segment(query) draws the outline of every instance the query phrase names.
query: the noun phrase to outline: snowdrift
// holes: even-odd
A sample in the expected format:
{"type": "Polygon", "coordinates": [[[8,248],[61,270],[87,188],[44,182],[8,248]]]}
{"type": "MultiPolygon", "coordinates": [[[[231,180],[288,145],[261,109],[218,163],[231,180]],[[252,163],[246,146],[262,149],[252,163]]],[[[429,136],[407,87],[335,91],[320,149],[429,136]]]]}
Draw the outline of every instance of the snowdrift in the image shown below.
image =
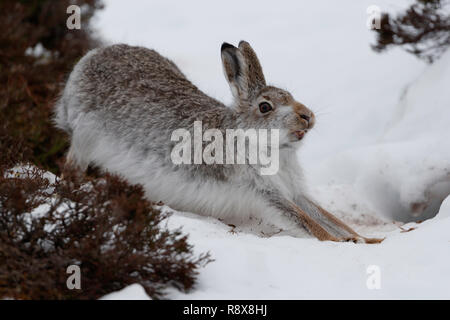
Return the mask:
{"type": "Polygon", "coordinates": [[[312,180],[316,179],[316,194],[329,209],[336,206],[337,200],[341,211],[353,212],[355,216],[366,213],[383,218],[388,221],[395,220],[406,222],[423,220],[433,217],[438,212],[440,204],[450,192],[450,89],[450,52],[447,53],[432,65],[427,67],[417,79],[406,85],[397,105],[389,110],[380,106],[379,111],[390,118],[387,127],[369,145],[346,149],[313,168],[312,180]],[[329,193],[334,194],[337,199],[333,204],[329,193]]]}

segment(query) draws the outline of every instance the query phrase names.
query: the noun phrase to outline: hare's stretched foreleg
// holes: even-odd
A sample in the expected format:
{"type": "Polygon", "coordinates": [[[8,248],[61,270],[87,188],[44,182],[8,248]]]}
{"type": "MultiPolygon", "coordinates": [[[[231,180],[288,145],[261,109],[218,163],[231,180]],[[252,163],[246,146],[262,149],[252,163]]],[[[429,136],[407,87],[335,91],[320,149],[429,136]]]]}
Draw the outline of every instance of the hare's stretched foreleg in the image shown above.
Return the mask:
{"type": "Polygon", "coordinates": [[[366,238],[361,236],[343,222],[311,201],[304,197],[295,203],[287,199],[277,192],[270,192],[269,202],[278,209],[286,216],[297,221],[313,235],[321,241],[329,240],[330,241],[349,241],[371,243],[377,243],[383,241],[380,239],[376,239],[366,238]]]}
{"type": "Polygon", "coordinates": [[[333,235],[338,237],[340,241],[344,240],[351,241],[362,241],[366,243],[378,243],[382,241],[382,239],[372,238],[367,238],[360,235],[356,232],[350,227],[342,221],[324,209],[305,197],[302,197],[302,200],[298,202],[298,209],[302,211],[309,217],[318,225],[323,227],[327,230],[333,235]]]}

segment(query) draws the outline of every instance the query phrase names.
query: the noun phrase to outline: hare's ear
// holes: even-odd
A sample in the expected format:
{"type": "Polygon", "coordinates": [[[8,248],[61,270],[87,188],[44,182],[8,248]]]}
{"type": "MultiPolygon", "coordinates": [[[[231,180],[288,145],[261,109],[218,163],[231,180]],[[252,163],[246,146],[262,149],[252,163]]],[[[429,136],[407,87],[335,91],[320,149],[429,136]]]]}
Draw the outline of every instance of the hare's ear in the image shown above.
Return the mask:
{"type": "Polygon", "coordinates": [[[230,86],[233,95],[236,100],[246,99],[248,97],[247,72],[247,68],[245,64],[244,58],[240,50],[232,45],[227,43],[223,43],[221,47],[221,54],[224,73],[227,80],[230,86]]]}
{"type": "Polygon", "coordinates": [[[244,41],[239,41],[239,49],[244,57],[245,62],[247,67],[247,84],[250,92],[257,92],[266,85],[266,83],[262,68],[258,58],[255,52],[248,42],[244,41]]]}
{"type": "Polygon", "coordinates": [[[221,47],[223,68],[224,71],[234,97],[237,100],[248,100],[254,97],[266,84],[261,66],[255,52],[247,42],[241,41],[238,48],[228,43],[224,42],[221,47]]]}
{"type": "Polygon", "coordinates": [[[237,100],[248,100],[255,96],[266,84],[260,63],[255,53],[249,44],[242,40],[239,44],[239,49],[228,43],[223,43],[221,49],[221,53],[223,64],[224,72],[233,94],[234,98],[237,100]]]}

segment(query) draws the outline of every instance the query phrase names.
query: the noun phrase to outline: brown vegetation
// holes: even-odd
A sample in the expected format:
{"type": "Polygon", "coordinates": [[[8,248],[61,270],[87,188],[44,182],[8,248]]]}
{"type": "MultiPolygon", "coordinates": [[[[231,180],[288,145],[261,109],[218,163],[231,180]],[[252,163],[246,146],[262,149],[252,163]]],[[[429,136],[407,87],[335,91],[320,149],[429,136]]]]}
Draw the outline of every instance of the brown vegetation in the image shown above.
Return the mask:
{"type": "Polygon", "coordinates": [[[416,0],[406,11],[394,17],[384,12],[381,17],[381,29],[373,29],[377,34],[376,42],[372,47],[375,51],[380,52],[392,47],[398,46],[415,55],[419,58],[431,63],[442,55],[450,46],[450,17],[449,13],[450,5],[450,0],[416,0]]]}
{"type": "Polygon", "coordinates": [[[133,283],[140,283],[152,298],[162,298],[166,287],[173,286],[185,291],[193,287],[198,269],[210,260],[208,254],[195,256],[186,236],[178,230],[169,231],[163,224],[168,215],[147,201],[140,186],[132,186],[115,176],[105,175],[100,178],[81,177],[69,169],[64,172],[64,180],[55,179],[46,170],[60,174],[67,145],[67,137],[53,126],[51,119],[53,104],[68,74],[78,59],[97,42],[90,37],[88,22],[95,10],[101,7],[97,0],[60,1],[42,0],[18,1],[2,0],[0,4],[0,119],[0,298],[29,299],[95,299],[133,283]],[[81,31],[66,29],[66,9],[69,3],[84,6],[81,31]],[[69,276],[66,272],[68,265],[79,265],[81,272],[81,289],[68,289],[65,282],[69,276]],[[31,54],[30,49],[42,46],[44,52],[31,54]]]}

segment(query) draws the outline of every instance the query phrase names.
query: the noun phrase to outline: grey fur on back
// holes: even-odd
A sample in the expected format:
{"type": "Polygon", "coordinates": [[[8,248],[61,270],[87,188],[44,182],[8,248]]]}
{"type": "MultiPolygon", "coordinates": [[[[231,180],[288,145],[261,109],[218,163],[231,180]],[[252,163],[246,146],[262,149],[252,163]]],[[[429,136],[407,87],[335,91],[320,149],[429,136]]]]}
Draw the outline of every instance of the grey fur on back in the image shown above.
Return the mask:
{"type": "MultiPolygon", "coordinates": [[[[56,121],[60,128],[70,133],[74,130],[72,118],[82,113],[96,119],[97,125],[123,143],[133,144],[143,158],[150,152],[158,156],[161,163],[171,166],[170,155],[174,143],[168,143],[172,132],[178,128],[191,128],[194,120],[201,120],[206,128],[223,128],[224,118],[234,117],[228,108],[218,101],[206,95],[188,80],[174,63],[153,50],[121,44],[90,51],[78,64],[69,79],[64,95],[57,106],[56,121]]],[[[209,167],[203,167],[208,172],[209,167]]]]}

